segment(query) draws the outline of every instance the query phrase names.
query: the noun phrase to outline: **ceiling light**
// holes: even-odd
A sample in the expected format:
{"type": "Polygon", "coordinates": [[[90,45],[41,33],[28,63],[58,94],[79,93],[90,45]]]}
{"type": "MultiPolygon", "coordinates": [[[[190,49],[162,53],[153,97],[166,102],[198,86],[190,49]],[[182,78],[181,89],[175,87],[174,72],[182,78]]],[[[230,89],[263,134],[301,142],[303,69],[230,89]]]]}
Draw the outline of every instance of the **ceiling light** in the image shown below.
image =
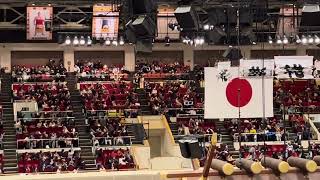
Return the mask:
{"type": "Polygon", "coordinates": [[[285,34],[283,37],[283,44],[288,44],[288,42],[289,42],[287,37],[286,36],[285,34]]]}
{"type": "Polygon", "coordinates": [[[297,44],[301,43],[301,39],[300,39],[299,35],[294,36],[296,37],[296,43],[299,43],[297,44]]]}
{"type": "Polygon", "coordinates": [[[277,35],[277,38],[276,43],[278,44],[282,44],[282,41],[279,35],[277,35]]]}
{"type": "Polygon", "coordinates": [[[210,29],[210,25],[209,24],[205,24],[203,27],[204,30],[209,30],[210,29]]]}
{"type": "Polygon", "coordinates": [[[111,45],[111,43],[110,38],[107,38],[105,42],[106,45],[111,45]]]}
{"type": "Polygon", "coordinates": [[[73,44],[76,45],[80,44],[79,43],[79,40],[77,36],[75,36],[73,40],[73,44]]]}
{"type": "Polygon", "coordinates": [[[165,46],[170,46],[170,37],[167,35],[165,38],[165,46]]]}
{"type": "Polygon", "coordinates": [[[112,45],[117,46],[118,46],[118,42],[117,39],[113,39],[112,44],[112,45]]]}
{"type": "Polygon", "coordinates": [[[305,35],[302,35],[301,40],[302,43],[305,44],[308,42],[307,37],[306,39],[305,35]]]}
{"type": "Polygon", "coordinates": [[[314,40],[312,36],[310,35],[308,35],[308,43],[311,44],[315,41],[314,40]]]}
{"type": "Polygon", "coordinates": [[[316,44],[320,43],[320,38],[316,35],[314,35],[314,39],[315,43],[318,43],[316,44]]]}
{"type": "Polygon", "coordinates": [[[271,36],[269,34],[268,39],[268,43],[271,44],[273,43],[273,40],[271,36]]]}
{"type": "Polygon", "coordinates": [[[120,35],[119,45],[122,45],[120,46],[124,45],[125,41],[124,43],[124,38],[121,36],[120,35]]]}
{"type": "Polygon", "coordinates": [[[65,44],[70,45],[71,44],[71,40],[70,36],[66,36],[65,43],[65,44]]]}
{"type": "Polygon", "coordinates": [[[92,41],[90,36],[88,36],[87,39],[87,45],[90,45],[88,46],[92,45],[92,41]]]}
{"type": "Polygon", "coordinates": [[[80,39],[80,45],[85,45],[86,42],[84,36],[81,36],[80,39]]]}

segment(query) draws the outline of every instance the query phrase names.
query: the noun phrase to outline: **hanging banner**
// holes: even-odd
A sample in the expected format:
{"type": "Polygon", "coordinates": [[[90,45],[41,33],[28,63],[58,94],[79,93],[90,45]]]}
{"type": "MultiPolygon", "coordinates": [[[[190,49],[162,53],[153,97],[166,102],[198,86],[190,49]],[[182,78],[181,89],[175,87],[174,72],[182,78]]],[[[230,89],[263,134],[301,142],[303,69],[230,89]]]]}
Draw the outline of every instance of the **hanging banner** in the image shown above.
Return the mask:
{"type": "Polygon", "coordinates": [[[275,77],[278,79],[286,79],[290,78],[305,79],[314,79],[313,70],[313,56],[276,56],[274,57],[275,61],[275,77]]]}
{"type": "Polygon", "coordinates": [[[112,39],[118,37],[119,21],[119,14],[118,7],[114,5],[97,4],[93,6],[93,12],[92,33],[92,37],[98,39],[102,38],[104,39],[108,38],[112,39]]]}
{"type": "Polygon", "coordinates": [[[320,60],[315,60],[314,65],[314,77],[316,78],[320,78],[320,60]]]}
{"type": "Polygon", "coordinates": [[[51,24],[53,17],[53,9],[51,6],[43,7],[37,7],[31,6],[33,7],[27,7],[27,31],[26,29],[27,35],[27,40],[52,40],[52,32],[50,31],[46,31],[45,24],[46,21],[50,21],[51,24]]]}
{"type": "Polygon", "coordinates": [[[240,60],[240,71],[241,71],[240,75],[244,77],[257,77],[262,76],[264,75],[266,77],[273,77],[274,69],[274,60],[272,59],[263,60],[261,59],[258,59],[254,60],[240,60]]]}
{"type": "Polygon", "coordinates": [[[228,118],[248,118],[252,118],[273,117],[273,78],[263,78],[259,77],[255,78],[247,78],[243,77],[239,78],[239,67],[231,67],[226,71],[224,70],[223,72],[216,67],[205,67],[205,115],[205,119],[228,118]],[[264,86],[261,85],[264,81],[264,86]],[[261,88],[264,87],[264,90],[261,88]]]}
{"type": "Polygon", "coordinates": [[[180,37],[180,31],[176,28],[172,30],[173,29],[169,28],[169,24],[178,24],[174,14],[175,9],[168,7],[159,7],[158,9],[157,26],[158,32],[158,36],[155,38],[159,40],[164,40],[167,35],[171,38],[169,39],[179,39],[180,37]]]}

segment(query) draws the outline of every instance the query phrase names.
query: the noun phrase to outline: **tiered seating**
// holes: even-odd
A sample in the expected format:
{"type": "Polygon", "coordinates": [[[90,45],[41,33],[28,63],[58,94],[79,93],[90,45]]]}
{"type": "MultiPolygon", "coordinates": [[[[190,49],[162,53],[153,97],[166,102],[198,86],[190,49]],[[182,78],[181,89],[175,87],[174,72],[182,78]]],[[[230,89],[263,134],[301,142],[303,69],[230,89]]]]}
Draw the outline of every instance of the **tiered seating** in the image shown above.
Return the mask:
{"type": "Polygon", "coordinates": [[[275,107],[280,107],[280,105],[283,105],[288,108],[288,112],[290,113],[303,112],[315,113],[320,112],[320,99],[319,88],[316,84],[315,80],[287,80],[283,81],[275,81],[274,86],[274,101],[275,107]]]}
{"type": "Polygon", "coordinates": [[[177,62],[170,64],[165,64],[158,62],[153,62],[152,64],[142,63],[140,63],[136,65],[136,69],[138,69],[138,74],[139,74],[143,77],[149,79],[175,79],[177,78],[182,79],[180,78],[185,79],[182,77],[188,76],[188,74],[190,71],[190,67],[188,66],[184,66],[180,64],[177,62]]]}
{"type": "MultiPolygon", "coordinates": [[[[16,136],[18,144],[18,149],[23,149],[54,148],[77,147],[79,146],[78,139],[78,134],[77,130],[74,125],[74,120],[66,115],[64,117],[56,117],[55,114],[53,118],[48,115],[51,114],[46,112],[44,113],[33,113],[31,118],[26,118],[24,113],[18,113],[18,120],[16,123],[17,134],[16,136]]],[[[62,112],[59,113],[62,114],[62,112]]]]}
{"type": "Polygon", "coordinates": [[[47,172],[51,172],[72,171],[76,171],[80,169],[84,169],[84,165],[85,165],[80,156],[80,151],[75,151],[71,149],[70,150],[66,150],[62,149],[62,150],[50,152],[51,151],[42,152],[44,151],[36,152],[27,152],[19,154],[18,155],[18,169],[19,173],[26,173],[47,172]]]}
{"type": "Polygon", "coordinates": [[[129,72],[127,71],[123,65],[111,66],[104,65],[100,62],[80,61],[78,61],[75,65],[75,71],[77,72],[78,80],[81,81],[101,81],[122,80],[127,80],[129,72]]]}
{"type": "Polygon", "coordinates": [[[152,109],[154,114],[160,114],[162,109],[171,108],[203,108],[203,98],[195,91],[196,87],[193,81],[169,81],[165,82],[153,83],[145,82],[145,89],[149,96],[150,105],[152,109]]]}
{"type": "Polygon", "coordinates": [[[202,118],[183,117],[177,117],[177,123],[179,127],[178,132],[179,135],[198,134],[198,135],[211,134],[214,132],[216,132],[216,127],[214,122],[210,121],[206,121],[202,118]]]}
{"type": "Polygon", "coordinates": [[[131,169],[135,168],[135,166],[133,158],[130,152],[129,148],[125,149],[117,148],[109,148],[107,149],[97,149],[96,152],[96,162],[98,169],[105,169],[118,170],[131,169]]]}
{"type": "Polygon", "coordinates": [[[12,71],[12,76],[14,81],[17,82],[43,82],[60,81],[64,81],[65,79],[66,73],[66,69],[65,69],[62,61],[56,62],[52,60],[50,60],[48,64],[44,66],[34,65],[19,65],[13,66],[12,71]]]}
{"type": "Polygon", "coordinates": [[[43,110],[44,111],[66,111],[71,109],[70,94],[70,93],[65,83],[43,83],[39,84],[35,83],[36,84],[13,84],[12,86],[13,92],[13,96],[15,100],[33,100],[37,101],[39,108],[43,110]]]}
{"type": "Polygon", "coordinates": [[[278,159],[284,159],[284,160],[291,156],[297,157],[301,157],[303,154],[302,152],[303,150],[302,146],[290,142],[285,145],[270,145],[262,146],[264,145],[258,146],[241,146],[240,151],[242,157],[245,158],[255,160],[260,160],[264,155],[268,157],[272,157],[278,159]]]}
{"type": "Polygon", "coordinates": [[[138,101],[137,95],[133,91],[133,84],[130,82],[100,82],[96,83],[80,83],[80,90],[84,105],[86,110],[96,110],[129,109],[138,109],[140,105],[138,101]]]}
{"type": "Polygon", "coordinates": [[[3,147],[2,142],[4,134],[3,124],[2,120],[3,114],[2,106],[0,106],[0,149],[4,148],[3,147]]]}
{"type": "Polygon", "coordinates": [[[277,141],[284,140],[285,136],[283,127],[281,127],[280,122],[280,118],[282,118],[277,116],[273,118],[267,118],[265,122],[266,122],[266,128],[262,127],[263,123],[262,119],[241,119],[240,126],[238,125],[239,121],[238,119],[225,120],[224,125],[224,126],[229,132],[233,137],[234,141],[238,141],[240,140],[239,133],[243,133],[241,135],[241,141],[250,142],[260,142],[265,140],[266,141],[277,141]]]}
{"type": "Polygon", "coordinates": [[[125,124],[120,120],[124,120],[120,118],[109,118],[105,119],[103,116],[102,118],[96,117],[90,117],[89,120],[90,128],[90,132],[94,146],[107,145],[131,145],[130,137],[128,135],[127,128],[125,124]]]}

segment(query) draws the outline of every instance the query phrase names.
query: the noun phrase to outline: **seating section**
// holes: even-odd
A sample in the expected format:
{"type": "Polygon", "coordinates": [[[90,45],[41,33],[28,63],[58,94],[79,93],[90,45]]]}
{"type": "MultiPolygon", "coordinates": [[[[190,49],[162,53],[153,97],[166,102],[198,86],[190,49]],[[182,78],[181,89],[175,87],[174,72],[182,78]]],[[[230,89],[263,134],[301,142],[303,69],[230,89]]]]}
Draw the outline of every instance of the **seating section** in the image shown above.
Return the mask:
{"type": "Polygon", "coordinates": [[[75,171],[80,169],[84,169],[84,161],[81,159],[79,151],[67,150],[61,149],[63,150],[51,152],[49,151],[45,152],[39,151],[41,152],[28,152],[20,154],[18,154],[18,169],[19,173],[25,173],[48,172],[52,172],[71,171],[75,171]]]}
{"type": "Polygon", "coordinates": [[[320,101],[319,86],[317,85],[315,80],[286,80],[284,81],[275,81],[274,86],[274,106],[278,108],[282,107],[282,103],[285,107],[290,108],[288,109],[289,113],[306,112],[313,113],[320,112],[320,101]]]}
{"type": "Polygon", "coordinates": [[[119,118],[106,118],[108,119],[102,118],[97,118],[91,117],[90,119],[89,117],[90,128],[90,132],[93,143],[95,146],[106,145],[122,145],[126,144],[127,145],[131,145],[130,142],[130,138],[128,135],[128,133],[126,125],[121,121],[123,119],[119,118]]]}
{"type": "Polygon", "coordinates": [[[123,65],[110,66],[102,64],[100,61],[96,62],[84,61],[78,61],[75,65],[75,71],[77,72],[79,81],[107,81],[118,80],[116,81],[123,80],[127,80],[128,78],[129,71],[127,71],[123,65]]]}
{"type": "Polygon", "coordinates": [[[3,170],[4,163],[3,160],[4,159],[3,152],[2,150],[0,153],[0,173],[1,175],[4,171],[3,170]]]}
{"type": "Polygon", "coordinates": [[[170,64],[166,64],[158,62],[153,62],[152,64],[146,63],[138,63],[136,66],[137,73],[142,77],[143,77],[147,79],[175,79],[179,78],[180,79],[184,79],[189,76],[190,68],[189,66],[184,66],[177,62],[170,64]]]}
{"type": "Polygon", "coordinates": [[[177,117],[178,133],[180,135],[198,134],[199,135],[207,134],[211,134],[214,132],[216,132],[216,126],[214,122],[206,120],[206,122],[203,118],[199,118],[181,117],[177,117]]]}
{"type": "MultiPolygon", "coordinates": [[[[54,148],[79,147],[78,136],[78,132],[76,128],[73,120],[67,116],[63,117],[60,114],[60,117],[47,117],[43,114],[41,115],[33,113],[31,116],[36,118],[26,118],[24,113],[18,113],[18,120],[15,125],[17,130],[17,134],[16,136],[18,144],[18,149],[31,149],[54,148]]],[[[45,115],[48,116],[48,114],[45,115]]]]}
{"type": "Polygon", "coordinates": [[[148,99],[150,103],[150,107],[152,108],[153,114],[158,114],[163,112],[163,109],[172,108],[203,108],[203,99],[199,93],[196,93],[196,84],[192,81],[174,81],[172,82],[157,83],[153,83],[145,82],[145,89],[148,94],[148,99]]]}
{"type": "Polygon", "coordinates": [[[123,170],[124,169],[131,169],[135,168],[135,166],[134,161],[129,149],[113,148],[111,149],[97,149],[96,152],[96,160],[97,168],[100,169],[123,170]]]}
{"type": "Polygon", "coordinates": [[[84,105],[86,110],[99,110],[122,109],[138,109],[140,105],[138,100],[138,96],[134,93],[133,88],[133,84],[130,82],[126,82],[122,82],[100,83],[80,83],[80,90],[84,105]]]}
{"type": "Polygon", "coordinates": [[[303,150],[302,146],[295,143],[290,142],[285,145],[284,144],[278,145],[265,145],[267,146],[260,145],[254,146],[250,146],[244,145],[246,146],[241,146],[240,151],[242,157],[248,159],[256,160],[260,160],[264,155],[268,157],[272,157],[273,158],[286,160],[289,156],[299,157],[303,156],[303,150]]]}
{"type": "Polygon", "coordinates": [[[40,111],[64,111],[71,110],[70,93],[65,83],[42,83],[40,84],[13,84],[13,96],[15,100],[33,100],[37,101],[40,111]]]}
{"type": "Polygon", "coordinates": [[[48,64],[46,65],[16,65],[12,67],[12,76],[14,81],[17,82],[45,82],[60,81],[64,81],[65,79],[66,74],[67,70],[64,67],[63,61],[58,61],[50,60],[48,64]]]}

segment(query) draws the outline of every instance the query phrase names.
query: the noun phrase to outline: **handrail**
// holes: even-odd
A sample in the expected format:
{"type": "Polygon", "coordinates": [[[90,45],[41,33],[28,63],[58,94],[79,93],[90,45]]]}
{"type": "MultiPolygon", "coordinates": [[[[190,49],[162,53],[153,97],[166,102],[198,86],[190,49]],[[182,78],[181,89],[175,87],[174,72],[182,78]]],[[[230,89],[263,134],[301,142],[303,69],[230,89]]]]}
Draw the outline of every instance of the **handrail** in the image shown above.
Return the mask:
{"type": "MultiPolygon", "coordinates": [[[[26,139],[28,140],[22,139],[17,139],[16,142],[17,148],[19,148],[19,142],[24,142],[28,143],[30,148],[33,149],[36,147],[31,147],[31,143],[35,141],[36,142],[42,141],[41,142],[41,147],[36,149],[45,148],[44,145],[44,141],[55,142],[50,145],[58,146],[58,142],[61,141],[68,141],[77,140],[78,142],[76,147],[79,147],[80,143],[79,145],[79,139],[78,137],[76,138],[62,138],[46,139],[26,139]]],[[[72,142],[71,144],[71,148],[75,147],[74,146],[72,142]]]]}
{"type": "MultiPolygon", "coordinates": [[[[103,83],[107,83],[114,84],[118,82],[116,81],[80,81],[82,82],[78,82],[78,84],[92,84],[103,83]]],[[[122,82],[131,83],[131,81],[124,81],[126,80],[122,81],[121,79],[121,84],[122,82]]]]}
{"type": "Polygon", "coordinates": [[[60,84],[67,84],[67,82],[14,82],[12,85],[12,89],[14,85],[22,85],[20,84],[25,85],[45,85],[60,84]]]}
{"type": "Polygon", "coordinates": [[[304,118],[305,122],[309,123],[310,127],[310,131],[313,132],[314,135],[316,135],[318,141],[319,139],[320,141],[320,134],[318,129],[314,124],[312,120],[305,115],[304,114],[304,118]]]}
{"type": "Polygon", "coordinates": [[[165,126],[165,127],[167,130],[169,134],[171,143],[174,144],[176,144],[175,140],[170,127],[166,118],[164,115],[161,115],[161,119],[163,123],[165,126]]]}
{"type": "MultiPolygon", "coordinates": [[[[129,139],[129,144],[124,142],[123,143],[122,145],[125,146],[129,145],[130,147],[132,144],[132,138],[134,138],[134,136],[119,136],[117,137],[96,137],[92,138],[92,140],[93,144],[95,140],[104,139],[105,141],[105,145],[109,145],[108,144],[111,146],[118,146],[120,145],[116,143],[117,140],[121,138],[124,140],[125,139],[129,139]],[[110,144],[108,143],[106,142],[110,142],[110,144]]],[[[99,144],[100,146],[100,143],[99,144]]]]}
{"type": "Polygon", "coordinates": [[[82,75],[81,73],[77,73],[76,76],[79,77],[98,77],[106,75],[116,75],[125,76],[129,74],[123,73],[117,73],[109,72],[111,73],[107,72],[102,72],[104,73],[100,73],[100,75],[90,74],[82,75]]]}
{"type": "MultiPolygon", "coordinates": [[[[39,77],[37,76],[42,77],[46,76],[49,77],[63,77],[67,76],[63,74],[59,75],[44,74],[27,74],[27,76],[34,77],[39,77]]],[[[10,76],[15,77],[21,77],[24,75],[13,74],[10,76]]]]}
{"type": "Polygon", "coordinates": [[[50,120],[55,118],[66,119],[75,119],[75,117],[49,117],[47,118],[17,118],[17,120],[30,120],[28,119],[33,120],[50,120]]]}

